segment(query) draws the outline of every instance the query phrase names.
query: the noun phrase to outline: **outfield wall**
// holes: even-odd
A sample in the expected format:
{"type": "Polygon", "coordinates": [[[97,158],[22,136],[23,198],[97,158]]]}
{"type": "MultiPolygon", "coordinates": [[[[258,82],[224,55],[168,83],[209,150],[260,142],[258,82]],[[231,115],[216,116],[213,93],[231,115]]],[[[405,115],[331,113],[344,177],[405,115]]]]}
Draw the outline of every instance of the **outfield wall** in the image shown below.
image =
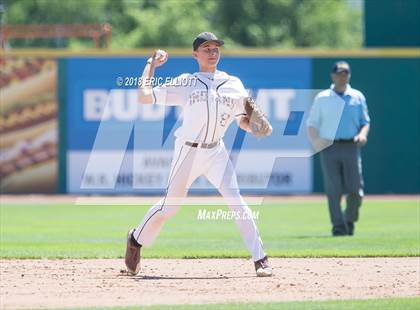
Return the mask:
{"type": "MultiPolygon", "coordinates": [[[[66,119],[66,126],[61,127],[65,134],[61,137],[66,141],[65,168],[66,172],[65,191],[73,194],[88,193],[161,194],[166,187],[174,144],[174,132],[181,122],[181,110],[175,107],[156,105],[140,106],[137,102],[137,78],[146,61],[147,57],[83,57],[71,57],[60,60],[63,72],[60,76],[65,94],[60,102],[66,119]]],[[[302,126],[291,136],[284,133],[291,111],[308,111],[313,97],[305,94],[311,87],[311,59],[307,57],[282,58],[278,57],[243,57],[227,56],[221,60],[220,67],[235,76],[240,76],[247,89],[260,101],[275,129],[273,136],[260,141],[232,125],[228,130],[224,140],[228,150],[237,158],[235,162],[239,185],[244,193],[268,193],[273,194],[312,193],[312,160],[305,130],[302,126]],[[306,155],[294,157],[293,152],[306,155]],[[257,166],[255,158],[261,159],[257,166]]],[[[196,63],[191,57],[175,56],[156,72],[156,77],[164,81],[168,78],[196,70],[196,63]]],[[[192,190],[201,194],[213,192],[213,187],[202,177],[193,184],[192,190]]],[[[217,115],[220,122],[234,115],[217,115]]]]}
{"type": "MultiPolygon", "coordinates": [[[[350,57],[316,58],[313,62],[313,71],[312,84],[314,88],[320,88],[330,83],[328,71],[335,60],[344,59],[349,62],[352,68],[351,85],[365,94],[371,118],[371,130],[368,143],[363,150],[363,165],[366,190],[369,193],[420,193],[420,56],[412,58],[402,57],[379,58],[365,57],[350,57]]],[[[319,160],[315,160],[315,191],[318,192],[323,190],[319,160]]],[[[417,54],[420,55],[420,48],[417,54]]]]}
{"type": "MultiPolygon", "coordinates": [[[[239,144],[242,148],[237,168],[241,186],[246,193],[263,192],[273,194],[285,194],[319,192],[323,190],[322,181],[318,159],[308,155],[311,150],[305,134],[304,123],[313,95],[319,90],[330,86],[329,72],[334,60],[345,59],[351,64],[353,73],[351,85],[366,95],[372,121],[372,128],[369,143],[363,151],[366,193],[420,193],[420,179],[419,150],[420,50],[379,50],[326,52],[302,50],[288,51],[251,50],[241,51],[229,51],[219,65],[220,69],[240,77],[246,86],[264,107],[276,130],[271,138],[258,142],[231,127],[226,136],[226,143],[235,155],[239,144]],[[294,111],[303,112],[303,118],[296,120],[291,116],[294,111]],[[274,174],[267,180],[267,174],[274,163],[274,174]],[[292,134],[286,132],[290,126],[296,128],[292,134]],[[255,157],[261,158],[257,165],[255,157]]],[[[117,85],[117,78],[137,77],[147,57],[144,50],[101,53],[92,50],[88,56],[65,51],[55,52],[38,50],[17,52],[0,55],[6,59],[10,57],[36,57],[47,56],[58,60],[59,142],[59,172],[55,184],[59,183],[59,191],[73,193],[127,193],[152,194],[161,193],[165,186],[173,144],[173,129],[179,125],[178,112],[170,108],[139,109],[135,102],[135,85],[117,85]],[[99,133],[100,123],[106,138],[98,149],[109,154],[101,158],[105,163],[103,167],[87,177],[89,182],[81,186],[91,151],[99,133]],[[121,150],[125,155],[121,162],[121,169],[114,168],[114,175],[101,174],[112,160],[115,150],[121,150]],[[100,122],[102,110],[106,103],[113,107],[105,125],[100,122]],[[133,170],[132,158],[139,159],[133,170]]],[[[166,77],[195,71],[196,65],[185,50],[174,50],[170,61],[158,71],[159,76],[166,77]]],[[[208,192],[206,184],[201,181],[196,185],[196,192],[208,192]]],[[[22,184],[18,192],[25,192],[26,185],[22,184]]],[[[2,192],[17,192],[5,190],[2,186],[2,192]]],[[[28,188],[27,192],[37,192],[28,188]]]]}

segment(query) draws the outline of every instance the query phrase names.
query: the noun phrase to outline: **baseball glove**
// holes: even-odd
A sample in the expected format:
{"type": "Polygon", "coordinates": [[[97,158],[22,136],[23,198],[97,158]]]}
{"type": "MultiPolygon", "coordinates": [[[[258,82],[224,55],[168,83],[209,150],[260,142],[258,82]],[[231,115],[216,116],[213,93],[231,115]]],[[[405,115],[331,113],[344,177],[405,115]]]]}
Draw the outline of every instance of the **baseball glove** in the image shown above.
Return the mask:
{"type": "Polygon", "coordinates": [[[244,100],[245,111],[249,120],[249,127],[252,134],[259,138],[264,137],[271,135],[272,131],[272,127],[267,118],[260,109],[255,102],[252,97],[246,97],[244,100]]]}

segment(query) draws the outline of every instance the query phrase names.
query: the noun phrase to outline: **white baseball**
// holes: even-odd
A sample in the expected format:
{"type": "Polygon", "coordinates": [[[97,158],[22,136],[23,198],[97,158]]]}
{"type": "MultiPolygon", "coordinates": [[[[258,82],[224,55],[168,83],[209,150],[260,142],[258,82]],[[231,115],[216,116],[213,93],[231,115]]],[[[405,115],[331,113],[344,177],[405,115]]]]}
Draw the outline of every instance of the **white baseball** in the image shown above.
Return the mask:
{"type": "Polygon", "coordinates": [[[167,54],[164,50],[158,49],[156,52],[155,58],[156,60],[160,59],[162,60],[166,58],[167,54]]]}

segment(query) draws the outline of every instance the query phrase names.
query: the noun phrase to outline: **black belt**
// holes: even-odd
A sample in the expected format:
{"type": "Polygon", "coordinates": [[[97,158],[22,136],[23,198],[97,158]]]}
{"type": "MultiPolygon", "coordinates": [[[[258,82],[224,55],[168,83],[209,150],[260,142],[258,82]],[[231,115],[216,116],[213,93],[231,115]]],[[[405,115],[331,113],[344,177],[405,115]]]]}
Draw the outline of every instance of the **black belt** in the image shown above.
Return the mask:
{"type": "Polygon", "coordinates": [[[185,145],[196,148],[204,148],[209,149],[213,148],[219,144],[219,141],[214,142],[210,143],[204,143],[188,142],[189,141],[185,142],[185,145]]]}
{"type": "Polygon", "coordinates": [[[355,143],[353,139],[338,139],[333,141],[335,142],[333,143],[343,143],[341,144],[346,143],[355,143]]]}

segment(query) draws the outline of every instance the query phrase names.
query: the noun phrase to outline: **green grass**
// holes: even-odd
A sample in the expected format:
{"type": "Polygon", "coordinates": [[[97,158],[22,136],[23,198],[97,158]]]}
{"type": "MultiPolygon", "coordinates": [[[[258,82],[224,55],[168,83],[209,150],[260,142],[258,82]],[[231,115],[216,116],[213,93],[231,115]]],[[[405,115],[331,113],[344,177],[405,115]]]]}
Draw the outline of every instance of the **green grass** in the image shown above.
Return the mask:
{"type": "MultiPolygon", "coordinates": [[[[360,221],[357,225],[355,237],[330,238],[330,227],[327,208],[323,202],[301,203],[294,202],[270,204],[252,208],[261,212],[257,222],[266,250],[270,256],[287,257],[323,257],[340,256],[344,257],[367,256],[420,256],[420,208],[418,199],[409,201],[365,201],[360,213],[360,221]]],[[[125,246],[125,236],[128,229],[137,225],[149,206],[85,206],[68,204],[22,205],[3,203],[0,207],[0,258],[115,258],[124,256],[125,246]]],[[[184,206],[178,214],[167,222],[154,246],[143,251],[144,257],[249,257],[233,221],[197,221],[198,209],[205,208],[209,210],[228,207],[184,206]]]]}
{"type": "Polygon", "coordinates": [[[326,301],[294,302],[260,303],[234,304],[215,304],[193,305],[164,305],[160,306],[132,307],[98,308],[81,308],[79,309],[91,310],[95,309],[114,310],[132,310],[136,309],[153,310],[193,310],[197,309],[208,310],[288,310],[415,310],[419,309],[420,302],[420,298],[394,298],[392,299],[378,299],[356,300],[326,301]]]}

